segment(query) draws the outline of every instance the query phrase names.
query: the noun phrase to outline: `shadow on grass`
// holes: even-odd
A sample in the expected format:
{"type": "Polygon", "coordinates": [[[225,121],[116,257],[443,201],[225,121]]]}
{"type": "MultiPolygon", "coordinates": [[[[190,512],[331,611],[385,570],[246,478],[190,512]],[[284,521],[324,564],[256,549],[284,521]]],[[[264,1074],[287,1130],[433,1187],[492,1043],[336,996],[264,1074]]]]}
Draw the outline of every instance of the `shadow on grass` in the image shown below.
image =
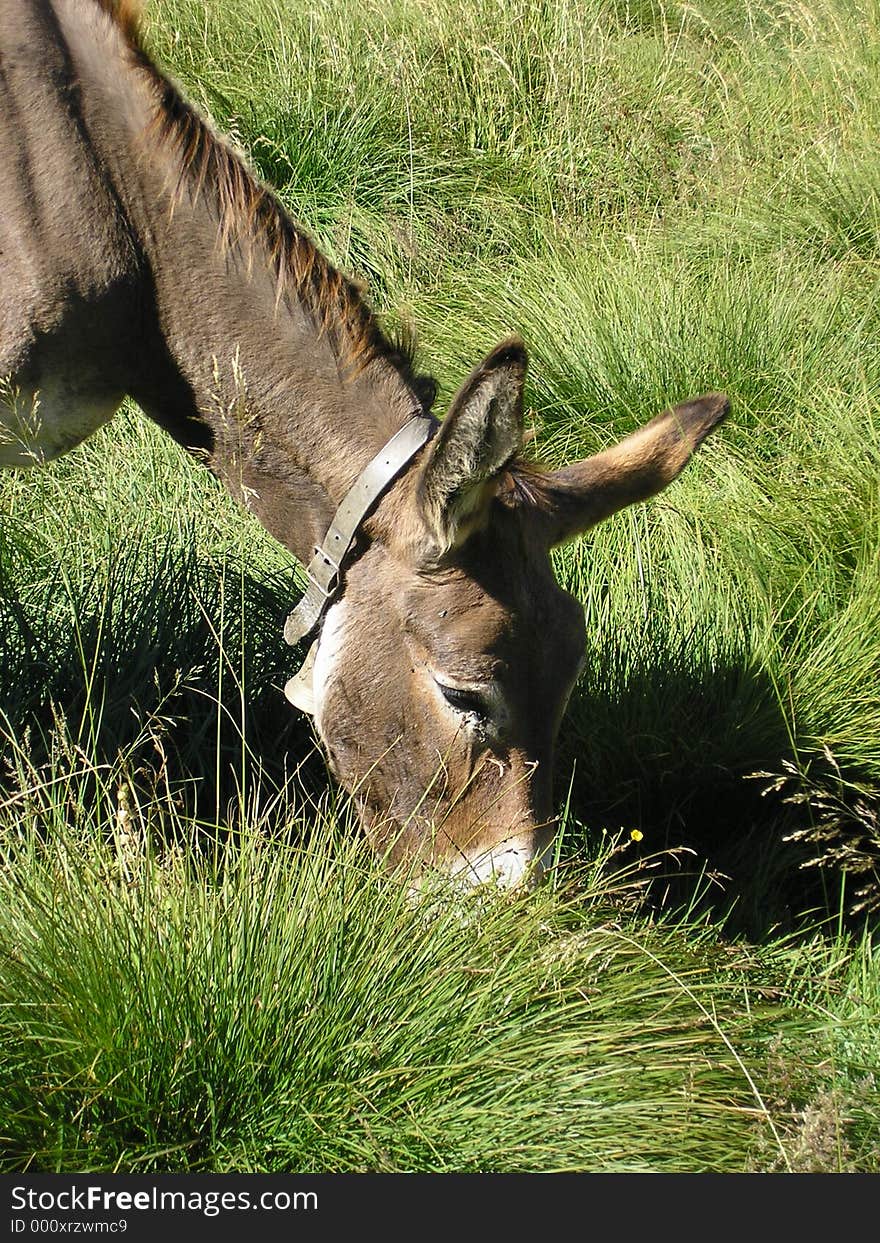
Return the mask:
{"type": "Polygon", "coordinates": [[[650,885],[651,902],[665,906],[705,907],[716,917],[724,917],[729,933],[761,940],[773,931],[791,931],[836,917],[847,904],[848,879],[804,866],[811,857],[810,849],[790,836],[810,820],[810,806],[795,807],[771,790],[771,779],[792,757],[792,740],[771,679],[744,654],[702,667],[695,661],[688,668],[681,652],[653,642],[649,666],[617,674],[611,688],[606,673],[578,684],[562,729],[557,766],[557,788],[567,780],[572,817],[583,827],[568,836],[567,849],[577,855],[595,848],[595,837],[604,830],[629,839],[628,859],[670,851],[678,861],[650,885]]]}
{"type": "Polygon", "coordinates": [[[10,574],[0,586],[0,703],[7,731],[25,748],[35,769],[50,762],[61,746],[99,767],[113,767],[122,755],[139,793],[148,799],[161,783],[170,790],[183,817],[224,823],[232,804],[257,797],[269,801],[294,774],[304,794],[317,795],[325,786],[324,767],[315,747],[309,722],[287,704],[281,688],[295,665],[296,653],[283,642],[282,625],[295,589],[289,575],[261,578],[230,559],[213,564],[190,548],[170,544],[155,550],[130,543],[83,581],[71,583],[61,568],[41,584],[18,589],[10,574]]]}
{"type": "MultiPolygon", "coordinates": [[[[32,567],[6,562],[0,584],[0,704],[7,728],[36,769],[59,762],[59,750],[108,770],[123,757],[137,796],[147,805],[159,789],[171,792],[181,818],[232,828],[246,812],[258,816],[292,788],[302,806],[326,796],[328,779],[308,721],[288,705],[281,690],[298,657],[282,640],[283,619],[297,593],[289,575],[261,576],[230,558],[214,563],[179,541],[152,549],[132,541],[83,580],[73,583],[60,569],[34,586],[32,567]]],[[[571,820],[587,828],[568,832],[565,854],[591,858],[600,829],[642,835],[627,856],[688,848],[691,863],[651,883],[650,895],[657,904],[689,906],[698,900],[728,918],[728,930],[760,939],[772,929],[793,929],[810,912],[834,912],[841,894],[825,892],[821,871],[804,871],[805,848],[784,839],[801,824],[805,813],[761,792],[767,783],[748,778],[759,769],[775,772],[792,749],[772,683],[745,659],[714,660],[705,670],[688,654],[654,641],[642,670],[599,669],[580,683],[563,726],[557,765],[557,792],[568,796],[571,820]],[[721,874],[722,883],[706,885],[706,874],[721,874]]],[[[14,766],[0,763],[0,783],[15,784],[14,766]]]]}

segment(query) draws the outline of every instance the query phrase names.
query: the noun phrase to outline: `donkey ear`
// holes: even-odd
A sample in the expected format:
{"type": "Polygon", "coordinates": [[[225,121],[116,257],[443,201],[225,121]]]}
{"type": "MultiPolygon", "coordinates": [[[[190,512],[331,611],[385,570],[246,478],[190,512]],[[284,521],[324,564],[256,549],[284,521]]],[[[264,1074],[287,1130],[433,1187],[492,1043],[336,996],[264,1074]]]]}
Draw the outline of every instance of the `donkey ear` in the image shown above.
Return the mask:
{"type": "Polygon", "coordinates": [[[542,478],[537,504],[548,525],[548,540],[551,545],[562,542],[584,531],[622,508],[658,493],[677,477],[706,436],[723,420],[729,409],[729,401],[723,393],[711,393],[674,407],[658,416],[645,426],[616,445],[590,458],[550,473],[542,478]]]}
{"type": "Polygon", "coordinates": [[[486,516],[498,476],[521,448],[523,432],[523,389],[528,360],[523,342],[513,337],[498,345],[469,377],[455,396],[422,468],[417,494],[420,512],[434,540],[439,556],[462,544],[486,516]]]}

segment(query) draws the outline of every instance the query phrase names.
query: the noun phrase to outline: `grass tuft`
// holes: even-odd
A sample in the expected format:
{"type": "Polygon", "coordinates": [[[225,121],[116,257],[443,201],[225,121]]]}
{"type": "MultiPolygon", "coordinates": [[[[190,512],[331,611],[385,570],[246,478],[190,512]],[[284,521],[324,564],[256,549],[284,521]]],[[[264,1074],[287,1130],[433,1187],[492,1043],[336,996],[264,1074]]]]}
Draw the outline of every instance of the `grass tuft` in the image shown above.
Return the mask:
{"type": "Polygon", "coordinates": [[[390,328],[413,327],[444,399],[503,334],[521,332],[531,351],[527,404],[539,454],[552,464],[594,452],[673,402],[716,387],[731,394],[731,417],[671,490],[557,553],[558,577],[584,604],[589,656],[561,733],[556,779],[565,816],[554,883],[527,901],[416,907],[372,863],[281,687],[294,662],[280,631],[301,576],[286,553],[199,468],[133,409],[57,464],[0,479],[0,1143],[6,1170],[879,1170],[876,917],[880,727],[880,289],[878,263],[880,32],[876,7],[786,0],[365,0],[354,12],[346,0],[152,0],[147,42],[346,271],[365,278],[390,328]]]}

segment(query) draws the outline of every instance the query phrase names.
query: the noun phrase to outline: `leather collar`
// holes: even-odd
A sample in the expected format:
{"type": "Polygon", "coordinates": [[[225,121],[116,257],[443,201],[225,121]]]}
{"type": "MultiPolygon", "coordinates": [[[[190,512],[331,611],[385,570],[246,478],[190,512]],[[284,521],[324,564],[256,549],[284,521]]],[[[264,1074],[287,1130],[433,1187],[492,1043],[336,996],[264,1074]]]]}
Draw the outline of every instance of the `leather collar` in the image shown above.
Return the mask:
{"type": "MultiPolygon", "coordinates": [[[[294,645],[310,635],[318,626],[332,602],[341,591],[344,564],[360,525],[371,509],[405,467],[429,439],[438,426],[436,420],[424,415],[415,415],[391,438],[363,470],[338,507],[321,544],[315,548],[313,557],[306,569],[308,585],[304,595],[285,621],[284,636],[287,643],[294,645]]],[[[315,705],[312,689],[312,676],[319,638],[315,638],[299,671],[285,684],[285,697],[304,713],[313,714],[315,705]]]]}

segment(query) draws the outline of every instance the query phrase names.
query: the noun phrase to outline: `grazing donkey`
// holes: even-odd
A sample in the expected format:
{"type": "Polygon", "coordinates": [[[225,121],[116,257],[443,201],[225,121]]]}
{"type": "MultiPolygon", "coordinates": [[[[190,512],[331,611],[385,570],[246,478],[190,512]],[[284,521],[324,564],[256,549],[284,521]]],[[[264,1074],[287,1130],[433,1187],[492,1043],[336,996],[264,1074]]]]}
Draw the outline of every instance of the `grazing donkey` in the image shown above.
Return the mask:
{"type": "Polygon", "coordinates": [[[313,583],[285,631],[291,640],[317,635],[304,668],[289,685],[289,698],[312,713],[331,769],[355,798],[367,836],[391,860],[435,867],[469,882],[492,880],[509,888],[535,879],[552,835],[551,770],[555,734],[585,650],[582,608],[554,580],[548,551],[623,507],[651,496],[671,482],[728,409],[724,395],[711,394],[675,407],[607,451],[559,470],[543,472],[521,459],[526,351],[519,339],[503,341],[466,379],[441,423],[429,414],[435,386],[382,331],[355,286],[336,270],[144,53],[132,0],[0,0],[0,378],[0,464],[19,467],[49,460],[71,448],[110,418],[127,394],[182,445],[194,452],[308,569],[313,583]]]}

